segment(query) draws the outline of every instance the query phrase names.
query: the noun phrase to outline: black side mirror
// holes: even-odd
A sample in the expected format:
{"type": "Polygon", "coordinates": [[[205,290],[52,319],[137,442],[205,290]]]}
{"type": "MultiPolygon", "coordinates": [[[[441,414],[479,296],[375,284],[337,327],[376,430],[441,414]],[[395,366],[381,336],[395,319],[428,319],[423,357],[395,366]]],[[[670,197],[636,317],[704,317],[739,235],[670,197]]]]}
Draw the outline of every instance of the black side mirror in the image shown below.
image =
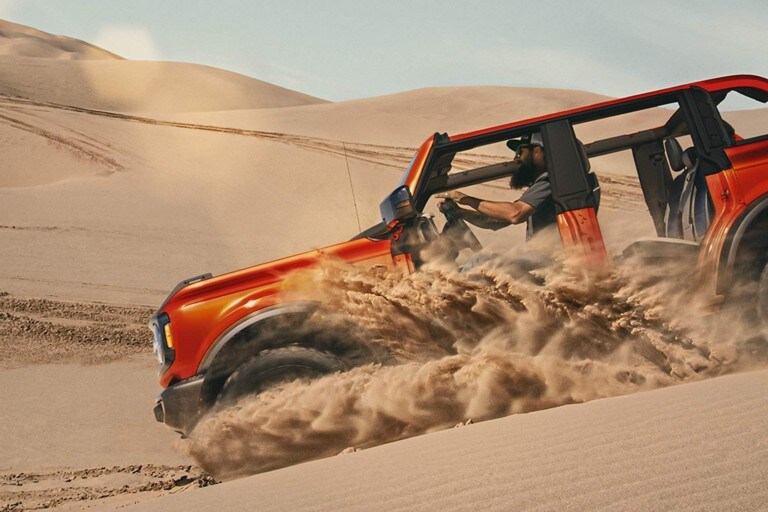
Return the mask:
{"type": "Polygon", "coordinates": [[[413,204],[413,198],[408,186],[404,185],[394,190],[380,205],[380,210],[383,221],[387,226],[396,220],[404,220],[416,216],[416,211],[413,204]]]}

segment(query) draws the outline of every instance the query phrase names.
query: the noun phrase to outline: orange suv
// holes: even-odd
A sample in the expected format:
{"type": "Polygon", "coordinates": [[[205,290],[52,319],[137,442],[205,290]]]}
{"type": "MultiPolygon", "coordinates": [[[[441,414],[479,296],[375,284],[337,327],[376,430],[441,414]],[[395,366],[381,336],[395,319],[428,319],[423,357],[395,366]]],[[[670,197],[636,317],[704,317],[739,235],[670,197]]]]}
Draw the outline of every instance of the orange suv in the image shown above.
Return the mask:
{"type": "Polygon", "coordinates": [[[432,217],[424,213],[428,200],[438,193],[509,177],[517,168],[510,155],[494,149],[511,139],[538,132],[542,135],[563,250],[594,267],[609,264],[596,210],[598,198],[591,164],[604,156],[625,155],[630,171],[636,175],[657,236],[633,242],[624,252],[656,258],[691,259],[706,292],[716,301],[727,296],[739,279],[755,284],[757,314],[768,318],[768,186],[768,123],[755,123],[752,115],[765,109],[744,110],[748,102],[768,102],[768,79],[743,74],[698,82],[457,135],[436,134],[421,145],[396,188],[381,204],[382,221],[346,242],[218,276],[206,274],[183,281],[171,293],[151,319],[155,352],[161,366],[161,383],[165,388],[154,405],[157,420],[182,433],[191,431],[199,417],[218,403],[232,401],[293,377],[312,377],[349,368],[366,359],[349,331],[343,337],[333,329],[316,327],[312,319],[320,304],[310,301],[286,301],[280,291],[286,277],[297,270],[310,268],[329,255],[356,265],[396,267],[407,273],[417,271],[423,262],[423,251],[436,240],[453,235],[455,248],[456,232],[469,232],[462,219],[452,218],[440,233],[432,217]]]}

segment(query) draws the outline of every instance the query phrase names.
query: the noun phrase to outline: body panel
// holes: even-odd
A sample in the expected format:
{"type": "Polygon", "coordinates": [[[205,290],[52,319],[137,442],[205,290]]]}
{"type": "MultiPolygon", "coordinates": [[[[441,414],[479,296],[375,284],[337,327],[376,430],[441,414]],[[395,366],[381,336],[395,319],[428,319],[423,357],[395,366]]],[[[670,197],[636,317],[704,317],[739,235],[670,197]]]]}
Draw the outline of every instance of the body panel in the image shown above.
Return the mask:
{"type": "Polygon", "coordinates": [[[411,166],[408,174],[404,178],[402,182],[403,185],[407,185],[411,192],[411,194],[415,194],[420,179],[428,157],[434,143],[434,137],[431,137],[424,142],[423,142],[418,151],[411,166]]]}
{"type": "Polygon", "coordinates": [[[607,265],[608,259],[604,242],[594,208],[575,209],[557,215],[557,223],[566,256],[575,259],[592,268],[600,268],[607,265]]]}
{"type": "MultiPolygon", "coordinates": [[[[165,387],[175,381],[187,378],[197,373],[198,367],[212,343],[240,320],[255,312],[278,304],[284,278],[294,271],[315,266],[323,257],[336,257],[353,264],[384,265],[391,267],[397,265],[390,253],[391,240],[374,241],[367,239],[358,239],[283,259],[259,265],[194,283],[184,288],[168,301],[164,311],[170,316],[173,335],[177,341],[175,361],[161,379],[161,384],[165,387]]],[[[408,271],[407,262],[402,260],[401,264],[408,271]]]]}
{"type": "Polygon", "coordinates": [[[715,217],[703,242],[699,263],[710,291],[714,293],[721,293],[731,277],[735,254],[738,249],[738,240],[733,237],[748,209],[768,191],[768,139],[751,143],[741,144],[724,150],[732,164],[732,169],[707,177],[707,184],[716,212],[715,217]]]}

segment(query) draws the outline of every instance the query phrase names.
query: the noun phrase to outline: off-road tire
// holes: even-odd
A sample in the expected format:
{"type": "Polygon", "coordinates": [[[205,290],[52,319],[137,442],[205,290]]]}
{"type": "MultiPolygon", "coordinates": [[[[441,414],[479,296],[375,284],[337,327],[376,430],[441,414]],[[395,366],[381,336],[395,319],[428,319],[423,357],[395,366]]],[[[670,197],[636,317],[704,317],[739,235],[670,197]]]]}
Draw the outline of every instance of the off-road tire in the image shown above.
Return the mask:
{"type": "Polygon", "coordinates": [[[263,351],[240,366],[227,378],[217,399],[217,405],[225,407],[232,405],[246,396],[255,395],[279,384],[300,378],[313,379],[347,369],[343,363],[332,355],[327,353],[312,349],[298,346],[292,346],[263,351]]]}

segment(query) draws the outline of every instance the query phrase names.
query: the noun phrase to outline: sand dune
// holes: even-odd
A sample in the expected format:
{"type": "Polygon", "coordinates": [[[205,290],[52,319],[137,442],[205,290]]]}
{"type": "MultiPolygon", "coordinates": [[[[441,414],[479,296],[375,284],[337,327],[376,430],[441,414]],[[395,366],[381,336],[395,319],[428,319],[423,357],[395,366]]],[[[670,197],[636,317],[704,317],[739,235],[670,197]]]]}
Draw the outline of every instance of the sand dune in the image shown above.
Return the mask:
{"type": "Polygon", "coordinates": [[[0,93],[40,101],[105,110],[133,112],[175,112],[270,108],[320,103],[322,100],[235,73],[193,64],[165,62],[103,60],[87,60],[67,61],[10,56],[0,57],[0,93]]]}
{"type": "Polygon", "coordinates": [[[129,61],[88,43],[0,20],[0,94],[40,101],[97,109],[117,111],[180,112],[270,108],[324,103],[326,101],[235,73],[200,65],[172,62],[129,61]]]}
{"type": "Polygon", "coordinates": [[[252,510],[255,503],[262,511],[318,511],[333,510],[367,511],[526,510],[549,511],[616,510],[762,510],[768,502],[768,492],[763,485],[768,467],[765,443],[768,372],[760,371],[654,391],[493,420],[300,465],[142,504],[124,510],[217,511],[223,506],[232,511],[252,510]]]}
{"type": "MultiPolygon", "coordinates": [[[[232,112],[169,114],[166,118],[187,122],[306,135],[367,144],[415,147],[436,132],[455,135],[606,101],[607,97],[581,91],[488,86],[484,87],[448,87],[423,89],[361,100],[275,109],[244,110],[232,112]]],[[[587,143],[620,133],[630,133],[663,125],[672,113],[670,109],[659,108],[640,112],[600,122],[575,125],[575,132],[582,142],[587,143]]],[[[592,159],[592,166],[597,173],[636,175],[630,151],[592,159]]]]}
{"type": "Polygon", "coordinates": [[[401,145],[415,147],[436,131],[456,134],[603,101],[608,97],[581,91],[508,87],[442,87],[421,89],[395,94],[345,102],[268,110],[212,113],[203,116],[191,114],[173,117],[180,120],[197,121],[243,128],[261,129],[372,144],[401,145]]]}
{"type": "Polygon", "coordinates": [[[161,464],[179,464],[185,461],[170,445],[176,436],[166,429],[157,429],[151,412],[152,396],[159,387],[154,380],[156,369],[151,358],[151,349],[145,345],[143,356],[115,364],[82,366],[77,364],[37,365],[18,368],[3,368],[0,375],[5,392],[1,397],[3,410],[13,410],[15,414],[5,417],[2,424],[4,442],[0,452],[0,470],[14,469],[24,471],[37,467],[89,467],[103,465],[122,465],[148,463],[161,464]],[[36,399],[20,402],[16,399],[21,393],[36,399]],[[123,383],[119,386],[113,386],[116,378],[123,383]]]}
{"type": "MultiPolygon", "coordinates": [[[[0,337],[0,408],[13,412],[0,421],[0,509],[48,506],[68,508],[123,506],[167,493],[175,495],[140,505],[136,510],[234,510],[259,507],[265,510],[593,510],[758,509],[765,504],[766,391],[768,376],[762,371],[488,421],[191,491],[212,481],[171,445],[176,436],[155,423],[150,411],[157,386],[149,333],[142,320],[182,278],[207,272],[218,274],[346,239],[379,220],[378,203],[396,185],[416,146],[435,131],[458,133],[605,100],[587,92],[503,87],[433,88],[334,104],[237,74],[193,64],[127,61],[83,42],[0,21],[0,337]]],[[[631,380],[650,363],[646,359],[616,376],[607,369],[603,388],[580,379],[602,360],[561,359],[573,379],[545,372],[544,394],[527,398],[543,407],[695,380],[746,368],[732,363],[750,352],[742,337],[721,337],[716,347],[689,342],[676,331],[641,340],[632,311],[612,303],[590,308],[578,300],[567,303],[576,319],[562,324],[562,332],[587,327],[622,333],[623,348],[607,354],[629,364],[646,351],[664,353],[643,379],[631,380]]],[[[626,176],[627,162],[611,157],[593,163],[604,184],[600,221],[611,253],[652,228],[635,178],[626,176]]],[[[497,358],[480,358],[463,373],[483,372],[490,386],[510,367],[523,376],[558,367],[528,353],[501,367],[497,358]]],[[[670,112],[659,109],[605,126],[576,127],[585,143],[607,130],[629,131],[662,123],[670,112]]],[[[522,229],[480,236],[491,248],[506,250],[523,240],[522,229]]],[[[510,200],[510,189],[498,183],[473,188],[477,196],[510,200]]],[[[530,291],[530,303],[572,290],[557,278],[552,288],[530,291]]],[[[475,411],[494,409],[494,400],[468,396],[475,411]]],[[[748,128],[756,127],[758,111],[735,114],[748,128]]],[[[422,305],[456,303],[427,292],[422,305]]],[[[426,417],[419,432],[446,425],[426,417]]],[[[499,155],[475,154],[474,162],[497,162],[499,155]]],[[[547,331],[533,319],[521,332],[547,331]]],[[[670,323],[656,319],[655,329],[671,329],[670,323]]],[[[524,392],[510,398],[513,405],[528,395],[524,392]]],[[[663,307],[643,309],[651,317],[663,307]]],[[[651,293],[642,286],[631,293],[651,293]]]]}
{"type": "Polygon", "coordinates": [[[79,60],[122,59],[122,57],[91,44],[83,41],[64,36],[50,34],[30,27],[9,22],[4,20],[0,20],[0,55],[9,56],[64,60],[79,60]]]}
{"type": "Polygon", "coordinates": [[[0,510],[10,511],[57,507],[77,509],[129,503],[210,483],[210,479],[171,448],[177,435],[159,428],[151,414],[152,396],[157,390],[156,373],[149,349],[145,344],[143,355],[124,361],[98,365],[52,364],[7,368],[6,361],[0,360],[0,383],[4,391],[0,396],[0,407],[13,414],[4,414],[0,426],[0,510]]]}

